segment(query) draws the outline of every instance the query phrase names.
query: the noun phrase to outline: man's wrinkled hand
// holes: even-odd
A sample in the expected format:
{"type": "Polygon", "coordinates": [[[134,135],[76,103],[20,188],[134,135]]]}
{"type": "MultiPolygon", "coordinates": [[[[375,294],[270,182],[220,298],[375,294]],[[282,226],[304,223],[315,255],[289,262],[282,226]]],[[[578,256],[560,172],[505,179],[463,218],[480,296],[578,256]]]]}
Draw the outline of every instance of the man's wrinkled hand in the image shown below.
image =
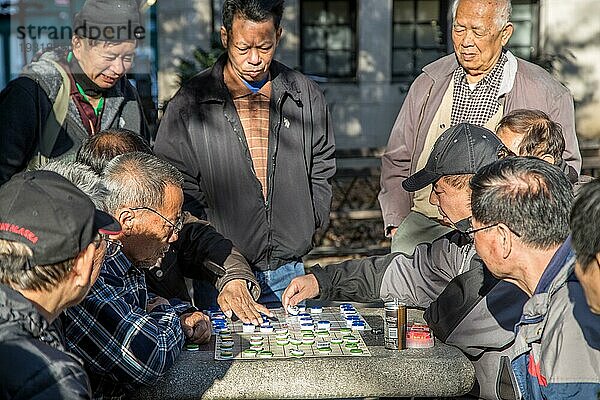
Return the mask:
{"type": "Polygon", "coordinates": [[[270,316],[273,314],[265,307],[255,302],[248,288],[245,280],[241,279],[237,279],[229,282],[224,286],[217,299],[218,304],[227,317],[231,317],[233,312],[243,323],[252,323],[255,325],[262,323],[261,312],[270,316]]]}
{"type": "Polygon", "coordinates": [[[319,293],[319,286],[316,277],[312,274],[309,274],[297,277],[292,280],[282,295],[282,303],[285,310],[289,306],[294,306],[305,299],[317,297],[319,293]]]}
{"type": "Polygon", "coordinates": [[[207,343],[210,339],[212,332],[211,323],[209,317],[201,312],[198,311],[190,313],[182,314],[180,318],[182,329],[188,341],[199,344],[207,343]]]}

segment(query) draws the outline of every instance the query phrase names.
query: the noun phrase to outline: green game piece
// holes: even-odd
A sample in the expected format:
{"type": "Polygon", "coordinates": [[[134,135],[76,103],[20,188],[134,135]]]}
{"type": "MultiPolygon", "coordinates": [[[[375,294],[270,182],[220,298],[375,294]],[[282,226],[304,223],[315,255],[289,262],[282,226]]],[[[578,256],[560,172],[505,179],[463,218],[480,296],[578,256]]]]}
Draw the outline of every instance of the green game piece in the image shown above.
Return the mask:
{"type": "Polygon", "coordinates": [[[189,343],[185,345],[185,349],[188,351],[198,351],[199,349],[199,345],[194,343],[189,343]]]}
{"type": "Polygon", "coordinates": [[[273,352],[269,351],[261,351],[258,353],[258,357],[263,358],[272,358],[274,356],[273,352]]]}
{"type": "Polygon", "coordinates": [[[258,352],[257,350],[250,349],[246,349],[243,351],[244,355],[251,357],[255,357],[256,356],[258,352]]]}
{"type": "Polygon", "coordinates": [[[289,338],[289,334],[288,336],[287,334],[283,335],[280,334],[276,336],[276,340],[287,340],[289,338]]]}
{"type": "Polygon", "coordinates": [[[346,340],[351,340],[356,339],[356,337],[352,335],[347,335],[343,336],[343,339],[346,340]]]}
{"type": "Polygon", "coordinates": [[[318,336],[323,336],[325,337],[330,335],[330,333],[328,331],[324,330],[319,330],[321,331],[317,331],[316,334],[318,336]]]}
{"type": "Polygon", "coordinates": [[[359,339],[357,338],[348,338],[347,341],[349,343],[359,343],[359,339]]]}
{"type": "Polygon", "coordinates": [[[302,329],[300,332],[303,334],[313,334],[313,331],[311,330],[306,329],[302,329]]]}
{"type": "Polygon", "coordinates": [[[289,344],[289,340],[287,339],[283,339],[285,340],[276,340],[276,344],[282,346],[288,345],[289,344]]]}
{"type": "Polygon", "coordinates": [[[308,345],[312,345],[316,342],[315,341],[313,338],[305,338],[302,340],[302,344],[308,345]]]}
{"type": "Polygon", "coordinates": [[[298,345],[302,344],[302,341],[294,338],[292,338],[288,341],[290,341],[290,344],[294,345],[298,345]]]}
{"type": "Polygon", "coordinates": [[[276,334],[281,335],[287,335],[288,333],[288,329],[282,328],[280,329],[276,329],[275,332],[276,334]]]}
{"type": "Polygon", "coordinates": [[[351,331],[351,328],[343,327],[341,329],[340,327],[340,332],[343,333],[351,333],[352,329],[351,331]]]}
{"type": "Polygon", "coordinates": [[[305,355],[305,352],[302,350],[296,349],[292,349],[290,352],[291,355],[295,357],[301,357],[305,355]]]}
{"type": "Polygon", "coordinates": [[[363,352],[363,350],[359,348],[351,348],[350,351],[351,353],[356,354],[362,354],[363,352]]]}
{"type": "Polygon", "coordinates": [[[233,352],[231,351],[221,351],[220,356],[223,358],[233,358],[233,352]]]}
{"type": "Polygon", "coordinates": [[[219,331],[219,333],[221,336],[226,335],[230,335],[231,333],[232,332],[228,329],[223,329],[219,331]]]}
{"type": "Polygon", "coordinates": [[[233,341],[233,336],[229,335],[225,335],[227,336],[221,336],[221,341],[233,341]]]}
{"type": "Polygon", "coordinates": [[[234,342],[232,341],[223,341],[220,343],[220,347],[224,349],[230,349],[234,347],[234,342]]]}
{"type": "Polygon", "coordinates": [[[304,338],[314,338],[315,336],[314,334],[310,333],[306,333],[301,336],[304,338]]]}
{"type": "Polygon", "coordinates": [[[347,348],[356,348],[358,346],[357,343],[346,343],[345,346],[347,348]]]}
{"type": "Polygon", "coordinates": [[[329,347],[319,347],[318,350],[321,353],[327,354],[332,352],[332,349],[329,347]]]}

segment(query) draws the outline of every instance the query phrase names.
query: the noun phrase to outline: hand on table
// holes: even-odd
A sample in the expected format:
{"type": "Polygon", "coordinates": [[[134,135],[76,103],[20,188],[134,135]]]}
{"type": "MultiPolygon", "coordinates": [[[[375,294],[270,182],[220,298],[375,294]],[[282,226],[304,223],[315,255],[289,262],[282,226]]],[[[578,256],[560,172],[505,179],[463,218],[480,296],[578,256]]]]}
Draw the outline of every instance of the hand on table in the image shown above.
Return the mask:
{"type": "Polygon", "coordinates": [[[292,280],[282,295],[282,303],[285,310],[289,306],[294,306],[305,299],[317,297],[319,293],[319,286],[316,277],[312,274],[309,274],[297,277],[292,280]]]}
{"type": "Polygon", "coordinates": [[[210,339],[212,332],[212,326],[209,317],[201,312],[198,311],[190,313],[182,314],[180,318],[182,329],[189,342],[200,344],[207,343],[210,339]]]}
{"type": "Polygon", "coordinates": [[[227,317],[231,317],[233,312],[243,323],[252,323],[255,325],[260,325],[263,321],[260,315],[260,312],[270,316],[273,314],[267,308],[262,305],[255,302],[250,293],[245,280],[241,279],[237,279],[229,282],[224,286],[217,299],[218,304],[227,317]]]}

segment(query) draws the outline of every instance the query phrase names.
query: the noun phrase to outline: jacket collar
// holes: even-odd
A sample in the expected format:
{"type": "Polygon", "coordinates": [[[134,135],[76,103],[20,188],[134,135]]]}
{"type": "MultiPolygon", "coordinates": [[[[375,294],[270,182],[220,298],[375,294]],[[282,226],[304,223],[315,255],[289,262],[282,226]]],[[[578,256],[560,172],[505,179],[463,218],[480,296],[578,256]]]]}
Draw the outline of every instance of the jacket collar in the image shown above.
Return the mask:
{"type": "MultiPolygon", "coordinates": [[[[446,79],[450,79],[454,72],[459,66],[455,53],[451,53],[424,67],[423,72],[431,78],[435,82],[446,79]]],[[[509,50],[503,50],[508,59],[504,67],[503,74],[498,95],[499,97],[510,92],[514,84],[518,65],[516,57],[509,50]]]]}
{"type": "Polygon", "coordinates": [[[0,325],[3,331],[0,337],[13,334],[21,336],[18,332],[27,334],[34,338],[41,340],[58,348],[62,348],[61,340],[53,327],[39,312],[29,300],[15,290],[3,284],[0,284],[0,325]],[[18,328],[18,331],[5,329],[8,324],[18,328]]]}
{"type": "MultiPolygon", "coordinates": [[[[220,102],[224,102],[231,97],[224,82],[223,71],[228,58],[227,52],[220,56],[215,64],[208,72],[209,79],[202,80],[202,90],[197,90],[195,94],[198,102],[208,102],[213,101],[220,102]]],[[[274,60],[273,60],[269,69],[273,93],[273,97],[279,94],[288,94],[297,102],[301,102],[301,90],[299,89],[295,80],[288,79],[289,73],[284,65],[274,60]]]]}
{"type": "Polygon", "coordinates": [[[566,241],[558,248],[542,275],[533,295],[527,302],[524,307],[521,323],[533,323],[537,322],[544,317],[547,312],[550,300],[554,293],[560,289],[567,281],[573,272],[575,261],[575,254],[571,246],[571,239],[569,236],[566,241]]]}

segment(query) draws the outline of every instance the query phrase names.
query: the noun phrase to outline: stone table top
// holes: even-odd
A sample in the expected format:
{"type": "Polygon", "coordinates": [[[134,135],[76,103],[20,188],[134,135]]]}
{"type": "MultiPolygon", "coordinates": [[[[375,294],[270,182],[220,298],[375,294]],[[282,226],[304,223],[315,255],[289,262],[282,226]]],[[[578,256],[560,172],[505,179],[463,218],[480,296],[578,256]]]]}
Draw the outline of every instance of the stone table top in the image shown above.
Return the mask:
{"type": "MultiPolygon", "coordinates": [[[[197,352],[183,352],[170,371],[153,386],[141,389],[135,394],[134,399],[279,399],[296,399],[437,396],[444,397],[459,396],[469,391],[474,383],[474,368],[467,358],[457,349],[446,345],[436,340],[434,347],[426,349],[408,349],[400,351],[384,349],[383,333],[364,332],[363,337],[373,357],[338,357],[291,359],[271,359],[214,361],[214,339],[197,352]]],[[[383,308],[359,308],[359,311],[373,328],[378,328],[383,332],[383,308]]],[[[408,320],[422,321],[422,311],[408,310],[408,320]]]]}

